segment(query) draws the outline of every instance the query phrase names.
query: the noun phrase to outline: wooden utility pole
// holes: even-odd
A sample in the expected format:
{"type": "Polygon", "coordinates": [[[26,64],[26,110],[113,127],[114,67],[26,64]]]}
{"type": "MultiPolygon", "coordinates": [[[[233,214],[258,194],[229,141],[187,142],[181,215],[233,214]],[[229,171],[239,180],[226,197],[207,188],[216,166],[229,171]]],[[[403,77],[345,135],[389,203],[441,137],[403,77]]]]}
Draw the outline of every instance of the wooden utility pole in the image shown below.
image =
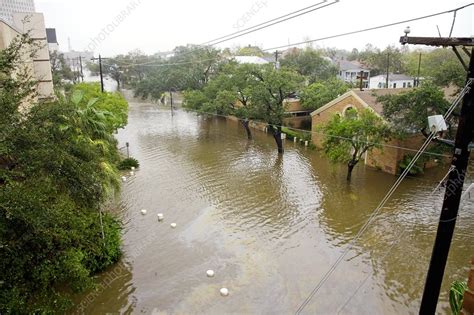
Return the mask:
{"type": "Polygon", "coordinates": [[[80,68],[80,73],[82,82],[84,82],[83,66],[82,61],[82,56],[79,56],[80,68]]]}
{"type": "MultiPolygon", "coordinates": [[[[467,71],[467,79],[466,83],[470,89],[464,96],[455,143],[454,154],[452,160],[453,169],[449,174],[444,200],[439,221],[437,233],[427,276],[419,313],[422,314],[435,314],[446,264],[457,218],[470,155],[469,145],[473,139],[474,127],[474,49],[470,53],[467,49],[463,49],[471,59],[468,67],[462,62],[467,71]]],[[[399,40],[403,44],[419,44],[433,46],[451,46],[459,58],[460,55],[456,47],[463,46],[474,46],[474,38],[444,38],[410,37],[406,35],[399,40]]]]}
{"type": "Polygon", "coordinates": [[[421,64],[421,60],[422,54],[420,51],[419,58],[418,71],[417,76],[417,80],[415,86],[416,87],[418,87],[420,83],[420,76],[421,64]]]}
{"type": "Polygon", "coordinates": [[[386,88],[389,88],[389,78],[390,62],[390,52],[388,52],[387,57],[387,64],[386,81],[386,88]]]}
{"type": "Polygon", "coordinates": [[[104,92],[104,81],[103,76],[102,61],[105,60],[110,59],[108,58],[102,58],[100,54],[99,53],[99,58],[92,58],[93,61],[98,60],[99,62],[99,71],[100,75],[101,91],[104,92]]]}

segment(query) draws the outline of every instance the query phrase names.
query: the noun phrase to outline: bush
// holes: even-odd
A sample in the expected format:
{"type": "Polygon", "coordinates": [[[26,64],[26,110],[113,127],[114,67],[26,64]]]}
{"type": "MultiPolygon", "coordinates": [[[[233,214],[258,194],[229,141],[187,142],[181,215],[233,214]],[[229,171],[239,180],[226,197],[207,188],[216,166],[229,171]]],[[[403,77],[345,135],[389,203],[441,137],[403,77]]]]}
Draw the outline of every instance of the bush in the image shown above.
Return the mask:
{"type": "Polygon", "coordinates": [[[117,167],[120,170],[129,170],[133,167],[138,168],[139,166],[139,161],[133,158],[126,158],[119,163],[117,167]]]}

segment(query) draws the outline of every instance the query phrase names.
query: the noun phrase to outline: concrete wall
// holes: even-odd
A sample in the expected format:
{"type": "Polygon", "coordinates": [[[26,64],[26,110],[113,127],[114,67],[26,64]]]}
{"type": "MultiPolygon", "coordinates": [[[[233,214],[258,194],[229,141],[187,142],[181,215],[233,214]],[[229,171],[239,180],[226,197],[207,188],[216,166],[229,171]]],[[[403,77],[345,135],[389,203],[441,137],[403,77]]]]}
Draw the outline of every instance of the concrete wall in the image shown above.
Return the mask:
{"type": "Polygon", "coordinates": [[[29,32],[30,37],[33,39],[35,44],[38,48],[38,50],[33,58],[34,79],[38,80],[38,91],[40,100],[54,97],[54,88],[52,78],[52,73],[45,25],[43,13],[17,13],[13,15],[14,27],[21,32],[29,32]]]}

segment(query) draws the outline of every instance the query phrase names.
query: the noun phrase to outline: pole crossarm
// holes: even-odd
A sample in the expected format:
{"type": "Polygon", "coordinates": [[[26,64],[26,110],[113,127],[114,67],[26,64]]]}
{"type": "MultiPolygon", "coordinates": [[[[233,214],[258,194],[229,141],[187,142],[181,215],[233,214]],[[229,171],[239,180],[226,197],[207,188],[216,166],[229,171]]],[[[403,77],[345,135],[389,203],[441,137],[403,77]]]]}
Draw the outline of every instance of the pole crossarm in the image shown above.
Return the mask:
{"type": "Polygon", "coordinates": [[[404,45],[407,44],[418,45],[435,46],[439,47],[440,46],[444,47],[453,46],[474,46],[474,37],[450,37],[452,38],[446,37],[417,37],[402,36],[400,39],[400,43],[404,45]]]}

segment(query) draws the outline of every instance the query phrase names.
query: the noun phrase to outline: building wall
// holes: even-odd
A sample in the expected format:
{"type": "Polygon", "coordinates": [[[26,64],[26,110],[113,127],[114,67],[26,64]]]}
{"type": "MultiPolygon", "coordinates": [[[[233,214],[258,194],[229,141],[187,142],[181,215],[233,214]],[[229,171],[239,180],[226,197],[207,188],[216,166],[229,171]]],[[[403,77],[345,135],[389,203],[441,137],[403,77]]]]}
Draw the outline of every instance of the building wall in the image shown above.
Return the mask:
{"type": "Polygon", "coordinates": [[[0,18],[4,19],[7,23],[13,23],[13,15],[16,13],[31,13],[35,12],[34,0],[2,0],[0,3],[0,18]]]}
{"type": "Polygon", "coordinates": [[[34,41],[35,45],[37,45],[38,49],[33,59],[33,65],[35,79],[39,82],[38,90],[40,99],[42,99],[54,97],[54,90],[52,78],[52,73],[45,27],[44,17],[42,13],[17,13],[13,15],[13,19],[15,28],[23,32],[29,32],[30,36],[34,41]]]}
{"type": "MultiPolygon", "coordinates": [[[[410,79],[408,80],[389,80],[389,88],[408,88],[413,87],[414,83],[414,80],[410,79]],[[394,87],[394,84],[396,84],[396,87],[394,87]]],[[[378,89],[385,88],[386,82],[386,78],[380,77],[374,77],[370,79],[369,88],[372,89],[378,89]]]]}

